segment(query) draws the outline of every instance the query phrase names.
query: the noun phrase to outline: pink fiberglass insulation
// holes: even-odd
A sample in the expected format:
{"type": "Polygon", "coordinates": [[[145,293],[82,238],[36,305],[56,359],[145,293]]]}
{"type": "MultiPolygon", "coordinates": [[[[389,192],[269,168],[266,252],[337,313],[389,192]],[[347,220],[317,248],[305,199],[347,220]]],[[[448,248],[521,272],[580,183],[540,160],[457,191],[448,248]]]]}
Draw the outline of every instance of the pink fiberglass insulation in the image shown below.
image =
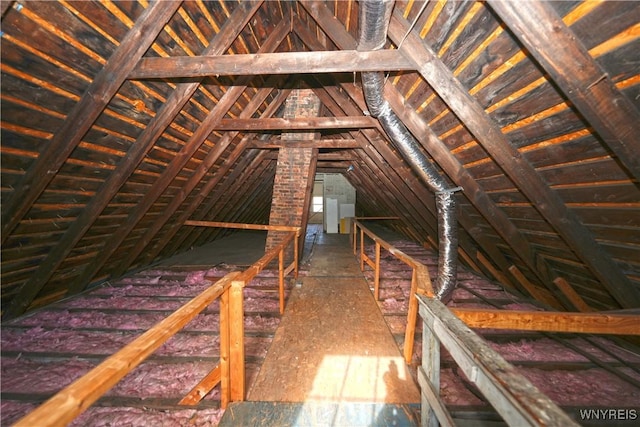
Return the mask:
{"type": "Polygon", "coordinates": [[[483,401],[474,395],[465,385],[462,379],[450,369],[440,369],[440,397],[446,405],[482,405],[483,401]]]}
{"type": "Polygon", "coordinates": [[[131,297],[121,296],[107,298],[90,296],[86,296],[82,298],[70,299],[59,305],[66,308],[110,309],[133,310],[158,310],[175,311],[187,302],[186,301],[174,300],[168,300],[140,297],[131,297]]]}
{"type": "Polygon", "coordinates": [[[618,407],[625,406],[637,406],[640,401],[640,390],[612,374],[600,369],[593,369],[570,371],[546,371],[530,368],[520,368],[520,372],[545,394],[558,405],[574,406],[579,405],[618,407]]]}
{"type": "Polygon", "coordinates": [[[280,322],[280,318],[275,316],[248,315],[245,315],[244,323],[245,331],[251,331],[258,332],[256,331],[269,332],[274,333],[276,330],[280,322]]]}
{"type": "Polygon", "coordinates": [[[207,288],[209,284],[200,284],[196,286],[184,286],[182,282],[172,281],[157,285],[133,285],[105,287],[96,288],[91,294],[93,296],[111,296],[115,297],[122,296],[149,296],[172,297],[180,297],[193,298],[207,288]]]}
{"type": "Polygon", "coordinates": [[[615,358],[606,352],[602,350],[592,343],[595,343],[607,349],[609,353],[612,353],[619,358],[625,361],[630,362],[640,363],[640,354],[636,354],[618,346],[610,340],[605,337],[591,337],[587,340],[579,337],[566,340],[575,346],[579,347],[583,350],[594,356],[600,360],[606,362],[615,360],[615,358]]]}
{"type": "Polygon", "coordinates": [[[393,313],[408,312],[408,301],[403,299],[404,300],[397,300],[394,298],[387,298],[381,301],[378,301],[378,305],[379,305],[382,311],[383,315],[393,313]]]}
{"type": "Polygon", "coordinates": [[[2,351],[67,353],[88,354],[112,354],[134,339],[139,334],[127,332],[78,331],[65,329],[44,329],[40,327],[25,329],[5,328],[2,332],[2,351]]]}
{"type": "Polygon", "coordinates": [[[84,412],[71,423],[69,427],[101,427],[124,426],[182,427],[213,427],[217,426],[224,411],[220,409],[204,409],[162,410],[127,407],[91,407],[84,412]]]}
{"type": "Polygon", "coordinates": [[[533,340],[527,340],[523,339],[516,342],[499,343],[495,342],[487,342],[490,346],[504,357],[507,361],[524,361],[573,362],[588,362],[586,358],[564,346],[560,343],[551,339],[544,338],[533,340]]]}
{"type": "Polygon", "coordinates": [[[14,401],[3,399],[0,406],[0,425],[6,426],[11,425],[15,423],[25,415],[35,409],[39,405],[35,403],[29,403],[14,401]]]}
{"type": "Polygon", "coordinates": [[[69,359],[61,361],[51,361],[47,362],[28,360],[24,358],[11,358],[1,357],[2,384],[2,393],[54,393],[66,386],[76,379],[85,374],[96,365],[94,363],[84,360],[74,359],[69,359]]]}
{"type": "Polygon", "coordinates": [[[121,313],[106,313],[98,311],[82,311],[72,312],[64,311],[45,311],[39,312],[16,324],[25,325],[46,325],[50,327],[93,328],[124,330],[146,330],[150,328],[160,321],[167,317],[168,313],[148,313],[140,314],[123,312],[121,313]]]}

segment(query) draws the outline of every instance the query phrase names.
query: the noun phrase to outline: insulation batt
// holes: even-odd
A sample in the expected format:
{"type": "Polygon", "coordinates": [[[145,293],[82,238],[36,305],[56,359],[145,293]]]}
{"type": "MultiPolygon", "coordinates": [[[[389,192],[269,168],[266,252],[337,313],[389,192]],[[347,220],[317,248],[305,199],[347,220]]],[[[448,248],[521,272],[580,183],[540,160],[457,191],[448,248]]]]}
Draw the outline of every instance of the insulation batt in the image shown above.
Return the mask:
{"type": "Polygon", "coordinates": [[[69,425],[72,427],[98,427],[131,426],[176,427],[188,426],[191,427],[213,427],[217,426],[224,411],[220,409],[206,409],[196,410],[192,409],[178,410],[165,410],[161,411],[151,409],[129,408],[99,407],[91,407],[77,418],[69,425]]]}

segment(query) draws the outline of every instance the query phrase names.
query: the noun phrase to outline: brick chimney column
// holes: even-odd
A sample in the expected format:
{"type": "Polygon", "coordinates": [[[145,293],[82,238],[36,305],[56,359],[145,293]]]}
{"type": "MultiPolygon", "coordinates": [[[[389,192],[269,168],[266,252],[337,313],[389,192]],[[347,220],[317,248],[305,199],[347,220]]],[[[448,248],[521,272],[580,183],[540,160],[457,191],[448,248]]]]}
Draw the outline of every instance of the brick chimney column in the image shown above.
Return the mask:
{"type": "MultiPolygon", "coordinates": [[[[299,242],[300,255],[302,253],[314,179],[317,160],[317,148],[307,148],[284,147],[279,149],[273,192],[269,224],[276,225],[299,226],[302,230],[299,242]]],[[[284,118],[314,117],[318,116],[321,104],[311,89],[298,89],[291,92],[285,103],[284,118]]],[[[287,140],[311,140],[315,138],[315,132],[288,132],[282,134],[282,140],[285,145],[287,140]]],[[[286,233],[269,231],[266,244],[267,251],[278,244],[286,233]]],[[[292,250],[285,255],[289,262],[293,256],[292,250]]]]}

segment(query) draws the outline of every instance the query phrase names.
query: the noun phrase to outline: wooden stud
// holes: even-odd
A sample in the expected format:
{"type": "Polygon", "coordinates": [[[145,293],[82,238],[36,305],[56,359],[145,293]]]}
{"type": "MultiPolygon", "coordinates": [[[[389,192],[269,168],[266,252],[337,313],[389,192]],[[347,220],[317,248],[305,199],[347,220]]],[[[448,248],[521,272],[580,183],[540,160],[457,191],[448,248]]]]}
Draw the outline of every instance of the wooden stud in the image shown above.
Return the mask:
{"type": "Polygon", "coordinates": [[[401,51],[415,62],[416,68],[434,90],[466,126],[475,137],[480,146],[492,154],[493,159],[531,202],[578,257],[610,293],[613,298],[624,308],[640,306],[640,294],[616,262],[595,239],[593,235],[576,214],[568,208],[563,199],[548,184],[523,155],[502,132],[501,128],[486,112],[478,100],[474,98],[433,50],[414,32],[408,33],[409,24],[396,9],[393,13],[389,26],[389,38],[395,42],[404,39],[401,51]]]}
{"type": "Polygon", "coordinates": [[[516,289],[514,285],[510,282],[507,276],[500,271],[496,269],[493,265],[482,253],[481,251],[476,252],[476,257],[480,262],[494,277],[500,283],[507,288],[512,289],[516,289]]]}
{"type": "Polygon", "coordinates": [[[126,77],[156,38],[180,6],[182,1],[153,2],[137,20],[134,26],[120,43],[103,68],[94,78],[80,100],[69,113],[59,129],[43,149],[35,162],[24,175],[19,186],[14,190],[3,204],[1,220],[2,230],[0,239],[3,244],[56,174],[108,104],[125,81],[126,77]]]}
{"type": "Polygon", "coordinates": [[[364,241],[364,230],[361,226],[360,237],[360,268],[363,273],[364,271],[365,254],[364,241]]]}
{"type": "Polygon", "coordinates": [[[490,6],[510,28],[512,32],[549,75],[572,104],[582,115],[610,150],[616,155],[617,161],[625,167],[636,180],[640,180],[640,141],[637,136],[640,132],[640,113],[628,97],[618,90],[613,80],[592,56],[573,31],[564,22],[551,5],[544,2],[526,2],[522,4],[515,4],[511,2],[490,0],[490,6]]]}

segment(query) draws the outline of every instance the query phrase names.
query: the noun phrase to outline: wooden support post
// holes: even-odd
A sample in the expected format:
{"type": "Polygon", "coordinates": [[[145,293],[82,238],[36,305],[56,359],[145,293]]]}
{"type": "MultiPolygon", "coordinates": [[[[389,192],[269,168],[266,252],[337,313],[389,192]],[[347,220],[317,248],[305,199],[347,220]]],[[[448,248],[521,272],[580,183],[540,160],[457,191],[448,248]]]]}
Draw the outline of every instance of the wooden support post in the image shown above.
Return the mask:
{"type": "Polygon", "coordinates": [[[594,311],[582,298],[565,279],[561,277],[556,277],[553,281],[572,304],[581,312],[590,312],[594,311]]]}
{"type": "Polygon", "coordinates": [[[278,255],[279,261],[278,260],[279,268],[279,308],[281,316],[284,312],[284,248],[281,248],[278,255]]]}
{"type": "Polygon", "coordinates": [[[221,408],[225,410],[231,400],[230,387],[230,363],[229,359],[230,355],[230,326],[229,297],[229,291],[228,289],[220,296],[220,358],[221,380],[221,408]]]}
{"type": "Polygon", "coordinates": [[[364,271],[364,261],[365,257],[364,240],[364,231],[361,227],[360,236],[360,265],[361,271],[364,271]]]}
{"type": "Polygon", "coordinates": [[[298,277],[299,271],[299,244],[300,230],[296,231],[296,236],[294,240],[294,276],[297,280],[298,277]]]}
{"type": "Polygon", "coordinates": [[[355,222],[354,220],[353,232],[352,236],[353,242],[352,241],[353,247],[353,253],[355,257],[357,254],[357,236],[358,224],[357,219],[355,222]]]}
{"type": "Polygon", "coordinates": [[[375,256],[374,279],[374,298],[379,301],[379,295],[380,273],[380,250],[381,248],[380,243],[376,242],[375,245],[375,256]]]}
{"type": "Polygon", "coordinates": [[[404,351],[404,356],[406,364],[410,364],[412,358],[414,345],[415,333],[418,311],[418,301],[416,297],[417,285],[418,281],[417,276],[417,271],[413,267],[412,274],[411,286],[409,294],[409,302],[407,318],[407,323],[405,332],[404,351]]]}
{"type": "Polygon", "coordinates": [[[422,392],[421,426],[426,427],[438,427],[438,419],[433,408],[439,403],[440,377],[440,343],[437,337],[433,331],[433,319],[424,317],[423,320],[423,336],[422,363],[418,377],[422,392]],[[428,394],[435,394],[436,399],[427,397],[428,394]],[[433,393],[425,393],[424,389],[430,389],[433,393]]]}
{"type": "Polygon", "coordinates": [[[245,396],[245,366],[244,361],[245,357],[244,340],[244,320],[243,295],[244,281],[233,281],[229,290],[229,349],[230,401],[243,401],[245,396]]]}

